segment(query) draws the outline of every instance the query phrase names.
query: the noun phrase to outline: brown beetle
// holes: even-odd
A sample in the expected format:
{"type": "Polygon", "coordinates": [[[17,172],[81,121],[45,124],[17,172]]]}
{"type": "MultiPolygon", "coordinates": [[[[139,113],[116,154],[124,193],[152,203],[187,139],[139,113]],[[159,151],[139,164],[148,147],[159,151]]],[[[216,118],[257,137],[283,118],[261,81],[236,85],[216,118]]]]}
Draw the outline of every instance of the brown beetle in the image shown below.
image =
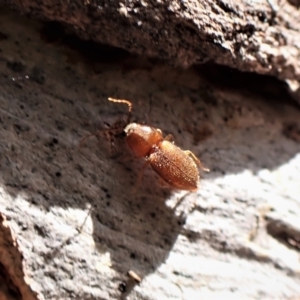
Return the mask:
{"type": "Polygon", "coordinates": [[[205,169],[195,155],[189,150],[184,151],[171,142],[172,136],[170,135],[163,137],[161,130],[150,126],[136,123],[130,123],[132,107],[132,103],[127,100],[108,98],[108,100],[112,102],[123,103],[128,105],[128,112],[127,125],[124,130],[126,134],[126,142],[136,157],[145,157],[146,161],[143,169],[150,164],[153,170],[166,182],[171,186],[176,189],[192,191],[196,191],[199,186],[199,173],[197,165],[201,167],[204,171],[209,171],[205,169]]]}

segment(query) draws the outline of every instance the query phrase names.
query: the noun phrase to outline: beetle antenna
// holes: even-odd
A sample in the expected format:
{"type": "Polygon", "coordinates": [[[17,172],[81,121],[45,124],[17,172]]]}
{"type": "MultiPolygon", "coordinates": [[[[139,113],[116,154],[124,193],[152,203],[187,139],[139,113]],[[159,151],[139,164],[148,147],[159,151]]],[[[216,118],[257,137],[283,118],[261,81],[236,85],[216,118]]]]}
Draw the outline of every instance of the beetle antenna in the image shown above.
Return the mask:
{"type": "Polygon", "coordinates": [[[127,100],[123,99],[119,99],[111,98],[109,96],[108,100],[112,102],[119,103],[123,103],[127,105],[128,107],[128,111],[127,124],[131,123],[130,122],[132,109],[133,106],[131,102],[127,100]]]}
{"type": "Polygon", "coordinates": [[[94,136],[95,136],[96,138],[97,134],[90,134],[81,139],[80,143],[79,144],[78,150],[80,151],[81,148],[86,139],[91,137],[94,136]]]}

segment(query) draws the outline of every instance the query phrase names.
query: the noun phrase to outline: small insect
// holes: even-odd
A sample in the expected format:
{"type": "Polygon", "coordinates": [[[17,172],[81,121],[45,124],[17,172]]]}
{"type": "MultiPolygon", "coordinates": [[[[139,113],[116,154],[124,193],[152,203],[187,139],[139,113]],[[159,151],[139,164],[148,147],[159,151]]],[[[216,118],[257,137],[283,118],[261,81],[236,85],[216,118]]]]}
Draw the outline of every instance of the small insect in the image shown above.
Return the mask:
{"type": "Polygon", "coordinates": [[[127,275],[137,283],[140,283],[142,279],[141,278],[137,273],[132,270],[129,270],[127,274],[129,274],[127,275]]]}
{"type": "MultiPolygon", "coordinates": [[[[128,116],[123,128],[126,135],[125,139],[127,144],[136,157],[147,159],[142,170],[142,171],[149,165],[162,179],[172,187],[176,189],[191,191],[195,191],[198,189],[200,182],[199,172],[197,166],[200,166],[204,171],[210,171],[203,167],[200,161],[191,151],[187,150],[185,151],[178,147],[174,144],[172,135],[168,135],[164,138],[161,130],[150,126],[136,123],[130,123],[131,114],[133,105],[130,101],[121,99],[108,98],[109,101],[117,103],[122,103],[128,105],[128,116]]],[[[118,132],[118,127],[114,126],[112,128],[112,132],[118,132]]]]}

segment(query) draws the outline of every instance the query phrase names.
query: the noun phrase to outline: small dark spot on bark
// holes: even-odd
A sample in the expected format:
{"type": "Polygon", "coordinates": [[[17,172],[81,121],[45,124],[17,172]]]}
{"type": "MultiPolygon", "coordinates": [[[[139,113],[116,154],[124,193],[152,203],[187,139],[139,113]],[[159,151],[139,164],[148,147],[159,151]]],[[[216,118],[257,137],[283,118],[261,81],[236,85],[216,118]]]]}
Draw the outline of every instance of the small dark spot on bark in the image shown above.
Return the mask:
{"type": "Polygon", "coordinates": [[[56,126],[58,130],[63,131],[65,128],[64,124],[61,122],[57,120],[55,121],[56,125],[56,126]]]}
{"type": "Polygon", "coordinates": [[[83,173],[84,169],[81,165],[77,164],[76,165],[76,169],[81,173],[83,173]]]}
{"type": "Polygon", "coordinates": [[[13,61],[11,62],[7,62],[7,67],[15,72],[24,72],[26,68],[26,67],[22,62],[18,61],[13,61]]]}
{"type": "Polygon", "coordinates": [[[151,215],[150,216],[153,218],[157,217],[155,216],[157,215],[153,212],[149,214],[151,215]]]}
{"type": "Polygon", "coordinates": [[[121,293],[125,293],[127,289],[127,286],[125,282],[121,282],[118,287],[118,289],[121,293]]]}
{"type": "Polygon", "coordinates": [[[101,190],[106,193],[108,192],[108,189],[104,187],[101,187],[101,190]]]}
{"type": "Polygon", "coordinates": [[[282,132],[284,136],[294,141],[299,143],[300,141],[300,126],[298,123],[294,122],[291,122],[284,124],[282,132]]]}
{"type": "Polygon", "coordinates": [[[0,32],[0,41],[8,39],[8,35],[2,32],[0,32]]]}
{"type": "Polygon", "coordinates": [[[185,222],[182,220],[178,220],[177,223],[179,226],[183,226],[185,222]]]}
{"type": "Polygon", "coordinates": [[[222,249],[226,249],[227,246],[227,242],[226,241],[222,241],[220,244],[222,248],[222,249]]]}
{"type": "Polygon", "coordinates": [[[44,232],[42,228],[35,224],[34,227],[34,229],[38,234],[39,235],[43,237],[45,237],[45,236],[44,232]]]}
{"type": "Polygon", "coordinates": [[[222,2],[224,1],[217,0],[216,3],[224,12],[228,13],[232,13],[238,16],[238,14],[234,8],[232,8],[229,4],[222,2]]]}
{"type": "Polygon", "coordinates": [[[34,67],[31,71],[29,76],[30,78],[30,79],[39,84],[43,84],[45,81],[45,75],[43,70],[37,67],[34,67]]]}
{"type": "Polygon", "coordinates": [[[257,16],[258,16],[259,21],[260,21],[264,23],[267,21],[267,16],[265,12],[263,11],[261,12],[259,12],[257,16]]]}
{"type": "Polygon", "coordinates": [[[164,238],[164,243],[167,245],[171,244],[170,243],[168,239],[164,238]]]}
{"type": "Polygon", "coordinates": [[[16,133],[18,134],[22,132],[26,132],[30,131],[30,127],[26,125],[22,124],[23,125],[19,124],[15,124],[13,125],[16,133]]]}

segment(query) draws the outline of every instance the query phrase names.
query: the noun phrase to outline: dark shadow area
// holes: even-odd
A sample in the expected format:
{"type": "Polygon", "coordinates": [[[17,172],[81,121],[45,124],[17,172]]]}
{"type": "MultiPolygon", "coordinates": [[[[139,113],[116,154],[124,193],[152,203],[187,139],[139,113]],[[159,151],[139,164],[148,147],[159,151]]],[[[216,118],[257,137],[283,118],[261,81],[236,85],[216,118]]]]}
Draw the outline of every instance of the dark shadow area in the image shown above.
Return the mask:
{"type": "Polygon", "coordinates": [[[268,233],[269,234],[274,238],[283,244],[287,247],[291,249],[298,250],[299,252],[300,248],[300,236],[299,232],[297,228],[293,228],[291,225],[287,224],[283,221],[279,220],[275,220],[269,219],[271,220],[268,220],[266,228],[268,233]]]}
{"type": "Polygon", "coordinates": [[[288,0],[289,3],[294,6],[298,9],[300,8],[300,1],[298,0],[288,0]]]}
{"type": "Polygon", "coordinates": [[[22,299],[21,293],[10,278],[9,271],[8,273],[4,266],[4,265],[0,263],[0,297],[1,295],[5,298],[3,299],[17,299],[15,300],[22,299]]]}
{"type": "Polygon", "coordinates": [[[194,67],[199,75],[207,80],[212,85],[229,91],[232,90],[238,91],[239,93],[248,95],[253,97],[255,95],[260,98],[269,99],[271,103],[285,103],[299,109],[299,105],[294,100],[288,92],[288,86],[285,82],[281,81],[275,77],[267,75],[261,75],[256,73],[244,72],[224,66],[218,65],[211,63],[197,66],[194,67]]]}
{"type": "MultiPolygon", "coordinates": [[[[125,59],[133,55],[122,49],[114,47],[107,45],[102,45],[92,41],[84,41],[79,38],[74,34],[68,28],[57,22],[46,22],[43,26],[40,32],[42,38],[45,42],[49,44],[53,44],[67,49],[72,50],[80,54],[82,60],[91,65],[98,63],[112,64],[117,65],[125,59]]],[[[70,56],[69,57],[71,63],[72,61],[72,51],[69,51],[70,56]]]]}
{"type": "Polygon", "coordinates": [[[162,61],[156,58],[149,58],[145,59],[137,55],[135,55],[123,49],[104,44],[100,44],[90,40],[86,41],[83,40],[73,33],[73,30],[57,22],[45,22],[40,31],[41,37],[46,43],[58,46],[63,48],[70,64],[75,64],[79,56],[81,61],[86,63],[94,74],[102,73],[103,65],[106,65],[110,67],[115,66],[122,67],[124,72],[134,69],[151,70],[152,66],[158,63],[163,63],[162,61]]]}

